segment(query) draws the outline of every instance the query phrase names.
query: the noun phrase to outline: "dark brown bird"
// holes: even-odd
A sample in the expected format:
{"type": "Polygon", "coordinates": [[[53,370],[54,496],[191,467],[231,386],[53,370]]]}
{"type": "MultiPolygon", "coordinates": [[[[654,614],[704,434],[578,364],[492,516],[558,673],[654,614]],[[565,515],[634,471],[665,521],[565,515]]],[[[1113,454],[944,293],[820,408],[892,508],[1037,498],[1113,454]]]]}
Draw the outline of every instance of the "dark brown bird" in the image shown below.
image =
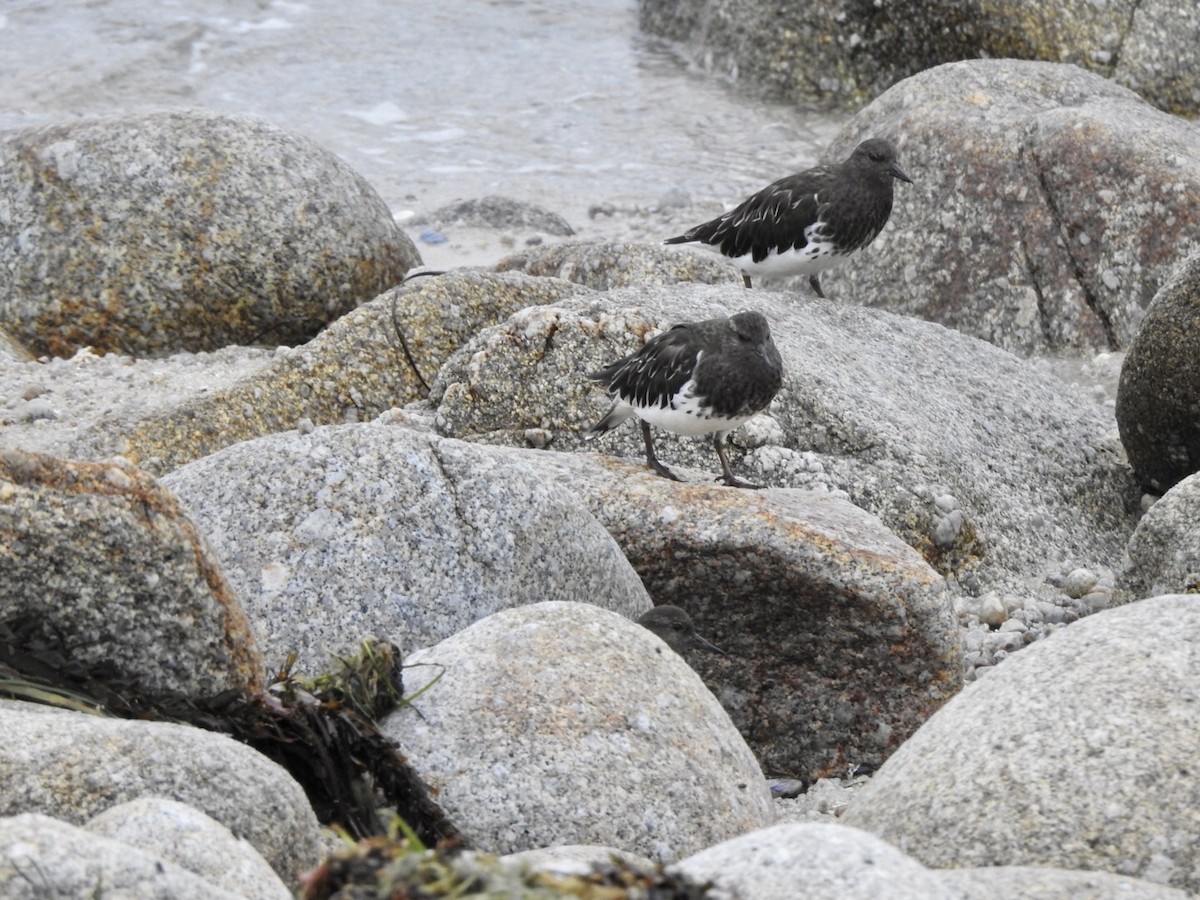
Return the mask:
{"type": "Polygon", "coordinates": [[[724,653],[721,649],[696,633],[693,621],[687,612],[677,606],[669,605],[663,605],[655,607],[640,617],[637,622],[658,636],[679,655],[685,656],[687,650],[697,646],[717,652],[724,653]]]}

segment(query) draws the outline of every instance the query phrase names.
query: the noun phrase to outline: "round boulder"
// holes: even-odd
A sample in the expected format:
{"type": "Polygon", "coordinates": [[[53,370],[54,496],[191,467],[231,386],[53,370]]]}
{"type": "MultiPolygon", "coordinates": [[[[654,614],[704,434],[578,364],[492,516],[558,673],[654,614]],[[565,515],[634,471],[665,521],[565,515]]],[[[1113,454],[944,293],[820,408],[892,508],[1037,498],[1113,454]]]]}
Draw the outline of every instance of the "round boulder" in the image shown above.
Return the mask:
{"type": "Polygon", "coordinates": [[[1122,366],[1117,396],[1116,415],[1121,438],[1131,465],[1145,486],[1160,494],[1200,468],[1200,337],[1200,253],[1194,254],[1178,267],[1155,297],[1122,366]]]}
{"type": "Polygon", "coordinates": [[[93,120],[15,132],[0,142],[0,325],[36,353],[69,356],[82,346],[137,355],[209,350],[230,344],[295,344],[309,339],[327,323],[398,282],[420,257],[373,189],[334,155],[308,140],[261,121],[196,111],[93,120]]]}
{"type": "Polygon", "coordinates": [[[616,614],[587,603],[547,602],[502,611],[405,660],[434,683],[417,699],[384,719],[380,728],[394,740],[475,848],[501,854],[561,844],[601,844],[668,862],[775,820],[760,766],[723,709],[686,662],[648,630],[616,614]]]}
{"type": "Polygon", "coordinates": [[[1195,891],[1200,887],[1200,781],[1196,777],[1196,744],[1200,725],[1200,603],[1194,595],[1167,595],[1096,613],[1027,648],[949,702],[888,759],[843,816],[842,823],[870,831],[930,867],[1031,866],[1106,871],[1195,891]]]}

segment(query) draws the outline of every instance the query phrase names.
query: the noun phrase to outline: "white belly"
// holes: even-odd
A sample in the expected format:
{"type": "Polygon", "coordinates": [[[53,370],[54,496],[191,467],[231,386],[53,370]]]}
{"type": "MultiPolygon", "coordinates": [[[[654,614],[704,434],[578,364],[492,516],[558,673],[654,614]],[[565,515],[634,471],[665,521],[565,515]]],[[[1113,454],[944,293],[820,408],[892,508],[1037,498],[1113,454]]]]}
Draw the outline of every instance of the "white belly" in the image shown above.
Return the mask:
{"type": "Polygon", "coordinates": [[[744,273],[753,277],[783,277],[819,274],[843,263],[852,257],[854,253],[835,253],[829,244],[809,243],[804,248],[787,250],[781,253],[776,250],[771,250],[764,259],[754,262],[750,254],[731,259],[744,273]]]}
{"type": "Polygon", "coordinates": [[[752,415],[733,417],[721,417],[713,415],[711,409],[701,408],[692,395],[693,383],[689,380],[666,407],[633,407],[634,413],[652,426],[680,435],[694,437],[720,432],[732,431],[750,419],[752,415]]]}

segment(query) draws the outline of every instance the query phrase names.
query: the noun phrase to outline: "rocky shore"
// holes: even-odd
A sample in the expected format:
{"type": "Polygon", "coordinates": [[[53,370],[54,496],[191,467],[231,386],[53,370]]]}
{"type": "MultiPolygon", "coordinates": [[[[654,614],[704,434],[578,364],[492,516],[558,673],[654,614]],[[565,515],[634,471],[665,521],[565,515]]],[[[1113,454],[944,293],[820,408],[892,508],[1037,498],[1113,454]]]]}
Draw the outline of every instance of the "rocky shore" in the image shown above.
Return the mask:
{"type": "MultiPolygon", "coordinates": [[[[569,879],[624,879],[628,897],[660,878],[679,896],[858,897],[1177,897],[1199,891],[1200,626],[1196,400],[1200,383],[1189,344],[1200,307],[1200,131],[1101,77],[1066,64],[990,60],[941,65],[899,82],[854,116],[828,150],[836,159],[868,132],[893,139],[914,182],[871,252],[827,277],[828,302],[793,284],[745,291],[735,268],[648,242],[546,239],[493,267],[409,278],[421,255],[365,182],[322,148],[252,120],[194,112],[59,126],[0,139],[0,614],[0,886],[7,895],[326,897],[359,880],[409,877],[475,885],[516,876],[529,896],[566,896],[569,879]],[[659,452],[685,480],[675,484],[646,471],[633,427],[585,445],[581,435],[607,406],[584,376],[672,324],[746,309],[763,312],[784,360],[785,383],[771,408],[732,436],[733,468],[769,488],[747,492],[715,485],[708,444],[664,435],[659,452]],[[416,779],[467,853],[374,836],[341,847],[322,826],[346,824],[297,772],[233,726],[231,708],[346,727],[416,779]],[[318,677],[375,637],[399,648],[406,702],[363,713],[318,677]],[[656,604],[679,605],[724,653],[678,655],[633,620],[656,604]],[[1064,382],[1068,350],[1095,384],[1064,382]],[[486,853],[529,867],[501,875],[486,853]],[[1128,352],[1115,399],[1103,387],[1128,352]]],[[[356,781],[372,806],[384,772],[356,781]]],[[[503,227],[539,228],[536,209],[503,227]]],[[[462,216],[505,206],[483,197],[462,216]]]]}

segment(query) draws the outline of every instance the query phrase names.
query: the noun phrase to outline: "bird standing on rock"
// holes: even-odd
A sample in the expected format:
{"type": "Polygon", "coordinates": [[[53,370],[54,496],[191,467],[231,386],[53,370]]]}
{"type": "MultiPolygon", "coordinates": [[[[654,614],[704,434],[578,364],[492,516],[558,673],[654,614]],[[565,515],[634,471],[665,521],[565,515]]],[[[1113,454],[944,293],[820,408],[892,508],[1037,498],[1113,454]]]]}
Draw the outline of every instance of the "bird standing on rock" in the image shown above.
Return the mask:
{"type": "Polygon", "coordinates": [[[742,270],[745,287],[751,287],[751,277],[807,275],[817,296],[825,298],[819,282],[820,273],[840,264],[870,244],[888,221],[893,205],[894,180],[913,181],[898,165],[896,148],[886,139],[874,138],[861,142],[847,159],[841,163],[817,166],[774,182],[741,203],[731,211],[664,242],[697,246],[726,256],[742,270]]]}
{"type": "Polygon", "coordinates": [[[725,436],[767,407],[782,385],[782,359],[771,337],[767,320],[760,312],[748,311],[727,317],[677,325],[648,341],[641,349],[588,376],[616,396],[612,408],[585,436],[588,440],[607,432],[635,415],[640,419],[648,466],[663,477],[680,481],[655,455],[650,425],[685,436],[713,435],[713,444],[721,464],[723,481],[730,486],[756,488],[734,476],[724,449],[725,436]]]}

